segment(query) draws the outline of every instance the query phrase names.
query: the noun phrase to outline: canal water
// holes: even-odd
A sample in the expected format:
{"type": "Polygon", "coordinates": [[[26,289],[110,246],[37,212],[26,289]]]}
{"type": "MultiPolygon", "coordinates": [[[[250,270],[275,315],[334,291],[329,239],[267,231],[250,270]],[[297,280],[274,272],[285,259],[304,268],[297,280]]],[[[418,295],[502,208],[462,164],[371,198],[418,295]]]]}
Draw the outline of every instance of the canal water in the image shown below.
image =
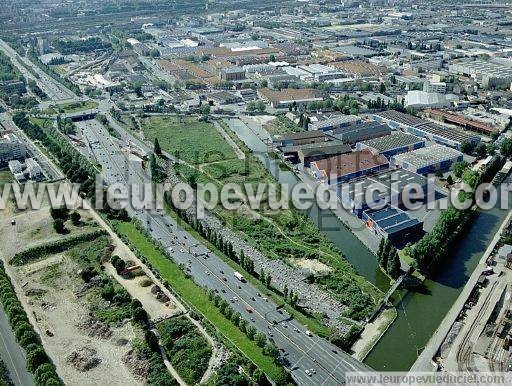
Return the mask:
{"type": "MultiPolygon", "coordinates": [[[[321,232],[341,250],[345,258],[352,264],[359,274],[375,285],[384,292],[390,287],[389,279],[379,268],[375,256],[343,223],[331,210],[321,210],[313,199],[311,208],[306,212],[311,220],[317,225],[321,232]]],[[[262,162],[269,171],[280,183],[288,185],[290,193],[294,185],[300,181],[294,172],[280,166],[280,162],[269,157],[267,151],[267,147],[253,131],[249,130],[246,125],[237,120],[230,120],[230,127],[244,142],[262,162]]]]}
{"type": "MultiPolygon", "coordinates": [[[[406,371],[412,366],[420,351],[425,345],[457,298],[507,214],[508,210],[495,209],[477,213],[465,236],[456,244],[440,270],[424,283],[424,287],[421,292],[408,292],[395,302],[398,313],[397,318],[364,362],[376,370],[387,371],[406,371]]],[[[352,232],[330,211],[322,211],[314,204],[309,213],[309,217],[319,225],[320,230],[342,251],[344,256],[357,270],[361,275],[381,289],[386,290],[389,286],[388,281],[377,266],[376,258],[352,232]]],[[[299,180],[292,171],[280,169],[279,162],[268,157],[266,145],[244,124],[234,119],[229,125],[236,133],[259,158],[280,182],[292,185],[299,180]]]]}

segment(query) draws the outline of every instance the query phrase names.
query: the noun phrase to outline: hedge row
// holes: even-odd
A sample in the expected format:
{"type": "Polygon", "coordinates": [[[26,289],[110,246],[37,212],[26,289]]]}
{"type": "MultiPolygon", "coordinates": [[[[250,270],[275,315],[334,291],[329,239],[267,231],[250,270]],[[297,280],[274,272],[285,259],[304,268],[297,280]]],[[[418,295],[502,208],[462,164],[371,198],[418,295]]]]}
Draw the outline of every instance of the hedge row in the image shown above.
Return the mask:
{"type": "Polygon", "coordinates": [[[102,229],[91,232],[74,236],[33,247],[18,253],[9,261],[9,264],[17,266],[23,265],[41,258],[49,254],[53,254],[62,252],[80,243],[94,240],[99,237],[107,234],[108,233],[102,229]]]}
{"type": "Polygon", "coordinates": [[[15,336],[16,340],[26,353],[26,360],[27,368],[35,377],[35,382],[36,386],[60,386],[61,382],[56,372],[55,366],[47,355],[42,344],[39,336],[30,323],[24,309],[16,295],[14,288],[8,276],[5,272],[3,265],[0,262],[0,300],[15,336]]]}

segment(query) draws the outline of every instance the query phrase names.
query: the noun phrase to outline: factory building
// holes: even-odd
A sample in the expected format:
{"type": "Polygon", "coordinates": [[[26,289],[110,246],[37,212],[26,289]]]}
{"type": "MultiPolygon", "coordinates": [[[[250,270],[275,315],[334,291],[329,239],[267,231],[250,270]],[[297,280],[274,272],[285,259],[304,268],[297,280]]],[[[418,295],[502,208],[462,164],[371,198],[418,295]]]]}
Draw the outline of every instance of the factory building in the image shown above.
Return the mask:
{"type": "Polygon", "coordinates": [[[343,182],[348,181],[383,170],[387,169],[389,164],[388,160],[383,155],[374,155],[366,149],[361,151],[356,151],[327,158],[317,161],[313,161],[310,165],[313,176],[322,181],[328,186],[336,186],[343,182]]]}
{"type": "Polygon", "coordinates": [[[297,106],[304,105],[310,102],[323,101],[323,94],[321,91],[314,89],[284,89],[280,91],[264,88],[258,90],[258,95],[261,99],[270,103],[273,108],[286,108],[290,106],[297,105],[297,106]]]}
{"type": "Polygon", "coordinates": [[[398,154],[418,149],[425,146],[425,141],[418,137],[405,133],[398,132],[376,138],[359,142],[355,145],[357,150],[368,149],[374,154],[382,154],[388,159],[392,156],[398,154]]]}
{"type": "Polygon", "coordinates": [[[423,91],[429,93],[438,93],[442,94],[446,93],[447,88],[447,84],[444,82],[430,82],[428,81],[423,84],[423,91]]]}
{"type": "Polygon", "coordinates": [[[321,131],[309,131],[307,132],[290,133],[283,135],[277,135],[272,138],[272,146],[279,148],[295,146],[326,142],[328,139],[325,133],[321,131]]]}
{"type": "Polygon", "coordinates": [[[443,171],[448,169],[454,162],[458,162],[463,160],[463,154],[457,150],[436,144],[431,146],[406,153],[396,155],[390,158],[390,165],[397,167],[416,173],[421,174],[434,173],[438,171],[443,171]]]}
{"type": "Polygon", "coordinates": [[[357,122],[349,125],[336,128],[331,130],[325,131],[327,135],[333,139],[343,141],[341,142],[352,144],[365,140],[380,137],[391,133],[390,127],[386,124],[373,121],[365,121],[363,122],[357,122]]]}
{"type": "Polygon", "coordinates": [[[350,146],[338,141],[330,141],[326,142],[319,142],[315,143],[284,147],[282,150],[285,159],[291,162],[296,163],[301,162],[305,167],[309,167],[311,162],[331,157],[342,154],[350,153],[352,150],[350,146]]]}
{"type": "Polygon", "coordinates": [[[465,118],[466,117],[447,111],[441,110],[430,109],[424,111],[428,116],[441,122],[445,122],[459,126],[463,128],[478,132],[487,135],[500,132],[499,128],[492,126],[485,123],[465,118]]]}
{"type": "Polygon", "coordinates": [[[13,134],[5,134],[0,140],[0,164],[7,164],[11,160],[15,160],[24,159],[27,154],[27,150],[25,144],[19,140],[17,136],[13,134]]]}
{"type": "Polygon", "coordinates": [[[231,82],[237,81],[241,81],[245,79],[245,71],[242,67],[238,67],[234,66],[236,67],[230,67],[222,68],[220,71],[219,77],[222,81],[231,82]]]}
{"type": "Polygon", "coordinates": [[[408,240],[415,237],[423,232],[423,223],[416,218],[412,218],[405,212],[400,210],[400,209],[388,206],[388,207],[378,210],[370,210],[363,212],[362,217],[368,228],[372,229],[377,234],[394,242],[399,242],[403,240],[408,240]]]}
{"type": "Polygon", "coordinates": [[[355,115],[346,115],[339,113],[333,113],[331,114],[314,114],[308,115],[309,121],[308,130],[320,130],[327,131],[349,126],[354,123],[357,123],[361,121],[361,118],[355,115]]]}
{"type": "Polygon", "coordinates": [[[424,198],[422,201],[426,198],[428,181],[424,176],[405,170],[388,170],[344,184],[338,187],[338,194],[345,208],[350,208],[351,212],[358,217],[361,218],[364,211],[373,208],[380,208],[386,205],[390,205],[398,207],[404,202],[404,195],[422,194],[424,198]],[[419,189],[417,191],[412,189],[419,189]]]}
{"type": "Polygon", "coordinates": [[[401,129],[407,133],[450,147],[460,150],[462,144],[466,142],[476,145],[481,141],[478,135],[470,133],[454,128],[444,126],[404,113],[393,110],[389,110],[372,114],[372,117],[379,122],[384,122],[395,129],[401,129]]]}
{"type": "Polygon", "coordinates": [[[450,72],[471,77],[477,80],[483,88],[492,89],[499,89],[508,88],[512,81],[512,68],[504,65],[482,60],[473,60],[469,59],[467,60],[463,60],[459,62],[450,64],[448,68],[450,72]]]}

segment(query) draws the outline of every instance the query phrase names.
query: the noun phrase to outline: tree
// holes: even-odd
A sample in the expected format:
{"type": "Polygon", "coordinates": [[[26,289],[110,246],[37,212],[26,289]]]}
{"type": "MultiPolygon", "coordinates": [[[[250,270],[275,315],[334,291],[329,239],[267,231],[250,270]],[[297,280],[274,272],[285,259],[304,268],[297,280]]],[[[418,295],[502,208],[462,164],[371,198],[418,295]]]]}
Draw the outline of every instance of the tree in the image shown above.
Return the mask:
{"type": "Polygon", "coordinates": [[[206,116],[210,114],[211,108],[209,104],[207,103],[203,103],[200,107],[200,111],[203,116],[206,116]]]}
{"type": "Polygon", "coordinates": [[[385,243],[385,239],[383,238],[381,238],[379,244],[377,255],[378,260],[379,259],[383,252],[385,243]]]}
{"type": "Polygon", "coordinates": [[[381,82],[379,87],[379,91],[380,93],[384,93],[386,92],[386,88],[385,84],[381,82]]]}
{"type": "Polygon", "coordinates": [[[140,324],[143,325],[147,325],[148,321],[148,316],[146,312],[143,308],[139,307],[137,308],[135,308],[132,312],[132,317],[135,322],[140,324]]]}
{"type": "Polygon", "coordinates": [[[54,219],[61,219],[65,221],[69,218],[69,210],[65,204],[64,204],[57,208],[51,208],[50,211],[51,217],[54,219]]]}
{"type": "Polygon", "coordinates": [[[70,218],[71,221],[73,225],[78,226],[80,223],[81,218],[80,214],[76,211],[75,211],[71,213],[70,218]]]}
{"type": "Polygon", "coordinates": [[[463,141],[465,142],[462,142],[460,150],[464,153],[469,154],[474,150],[475,146],[473,143],[467,141],[463,141]]]}
{"type": "Polygon", "coordinates": [[[468,163],[465,161],[458,161],[460,162],[456,162],[451,165],[450,169],[457,178],[461,178],[464,171],[468,166],[468,163]]]}
{"type": "Polygon", "coordinates": [[[159,138],[155,138],[154,143],[154,153],[159,156],[161,156],[162,152],[158,139],[159,138]]]}
{"type": "Polygon", "coordinates": [[[60,234],[62,234],[66,233],[65,223],[63,219],[59,218],[55,218],[53,222],[53,227],[56,232],[60,234]]]}
{"type": "Polygon", "coordinates": [[[479,181],[479,173],[470,169],[466,169],[463,173],[462,178],[463,181],[469,186],[473,189],[475,189],[479,181]]]}
{"type": "Polygon", "coordinates": [[[267,341],[267,338],[265,334],[263,333],[258,333],[254,336],[254,340],[259,347],[263,348],[265,345],[267,341]]]}
{"type": "Polygon", "coordinates": [[[452,185],[454,183],[452,175],[451,174],[447,177],[446,181],[448,185],[452,185]]]}
{"type": "Polygon", "coordinates": [[[264,354],[273,358],[277,358],[279,352],[278,349],[275,344],[270,343],[266,343],[264,347],[263,348],[263,352],[264,354]]]}
{"type": "Polygon", "coordinates": [[[480,143],[476,148],[475,150],[476,154],[480,157],[485,157],[487,154],[487,147],[484,143],[480,143]]]}
{"type": "Polygon", "coordinates": [[[500,147],[500,152],[503,156],[508,157],[512,156],[512,139],[508,138],[507,138],[503,140],[500,147]]]}
{"type": "Polygon", "coordinates": [[[380,266],[386,271],[387,269],[388,260],[393,247],[389,239],[386,239],[385,243],[384,244],[383,250],[380,256],[379,261],[380,266]]]}
{"type": "Polygon", "coordinates": [[[398,252],[394,247],[392,253],[388,261],[387,270],[388,274],[394,279],[397,279],[400,274],[400,261],[399,257],[398,252]]]}
{"type": "Polygon", "coordinates": [[[249,339],[253,340],[255,338],[256,332],[256,328],[252,325],[246,328],[246,334],[249,339]]]}
{"type": "Polygon", "coordinates": [[[48,363],[48,358],[42,346],[39,346],[29,351],[28,350],[26,358],[27,362],[27,369],[31,372],[35,372],[38,367],[45,363],[48,363]]]}

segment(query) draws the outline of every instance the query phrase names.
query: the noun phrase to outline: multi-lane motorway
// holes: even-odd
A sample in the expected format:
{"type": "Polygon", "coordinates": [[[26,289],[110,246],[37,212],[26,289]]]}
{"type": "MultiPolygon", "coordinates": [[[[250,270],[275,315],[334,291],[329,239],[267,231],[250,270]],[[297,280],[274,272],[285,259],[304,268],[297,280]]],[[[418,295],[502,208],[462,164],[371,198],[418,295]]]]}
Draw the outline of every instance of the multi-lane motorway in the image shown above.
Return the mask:
{"type": "MultiPolygon", "coordinates": [[[[194,281],[202,286],[215,291],[260,332],[265,333],[269,340],[273,341],[279,349],[281,357],[294,378],[300,385],[340,385],[344,383],[346,372],[367,372],[372,370],[325,340],[313,335],[308,337],[305,327],[291,318],[285,311],[276,309],[275,303],[268,299],[249,283],[239,281],[234,275],[233,269],[214,253],[202,254],[206,249],[162,210],[136,210],[130,205],[127,209],[131,216],[137,218],[147,230],[150,236],[162,244],[176,263],[183,264],[194,281]]],[[[120,182],[125,185],[147,183],[152,180],[139,162],[135,161],[121,149],[127,140],[133,140],[147,152],[152,150],[122,130],[122,142],[110,136],[105,128],[96,119],[77,123],[89,144],[92,155],[102,167],[103,176],[108,183],[120,182]]],[[[76,99],[75,95],[67,89],[61,90],[61,86],[41,71],[40,86],[55,102],[67,99],[76,99]]],[[[0,39],[0,47],[7,53],[22,72],[28,72],[18,61],[18,55],[0,39]]],[[[100,103],[100,108],[106,103],[100,103]]]]}
{"type": "Polygon", "coordinates": [[[44,91],[53,102],[60,103],[75,101],[79,98],[70,90],[60,83],[49,76],[37,66],[32,63],[29,59],[20,57],[7,43],[0,39],[0,48],[11,60],[26,79],[30,79],[36,81],[37,85],[44,91]],[[29,67],[37,74],[37,78],[28,70],[25,66],[29,67]]]}
{"type": "MultiPolygon", "coordinates": [[[[249,283],[243,283],[235,278],[233,269],[221,259],[212,253],[202,254],[206,249],[162,210],[137,210],[127,207],[129,214],[138,219],[152,237],[162,243],[177,264],[183,264],[196,283],[215,291],[260,332],[264,332],[278,347],[281,355],[292,375],[299,384],[324,385],[343,384],[346,372],[358,371],[363,372],[372,371],[367,367],[325,340],[315,336],[307,336],[305,327],[294,320],[284,311],[276,309],[276,305],[249,283]]],[[[88,139],[94,157],[102,166],[105,180],[111,183],[117,182],[130,185],[150,181],[150,177],[141,167],[140,163],[130,160],[127,154],[122,151],[118,140],[110,136],[104,128],[96,121],[85,121],[77,124],[88,139]]]]}

